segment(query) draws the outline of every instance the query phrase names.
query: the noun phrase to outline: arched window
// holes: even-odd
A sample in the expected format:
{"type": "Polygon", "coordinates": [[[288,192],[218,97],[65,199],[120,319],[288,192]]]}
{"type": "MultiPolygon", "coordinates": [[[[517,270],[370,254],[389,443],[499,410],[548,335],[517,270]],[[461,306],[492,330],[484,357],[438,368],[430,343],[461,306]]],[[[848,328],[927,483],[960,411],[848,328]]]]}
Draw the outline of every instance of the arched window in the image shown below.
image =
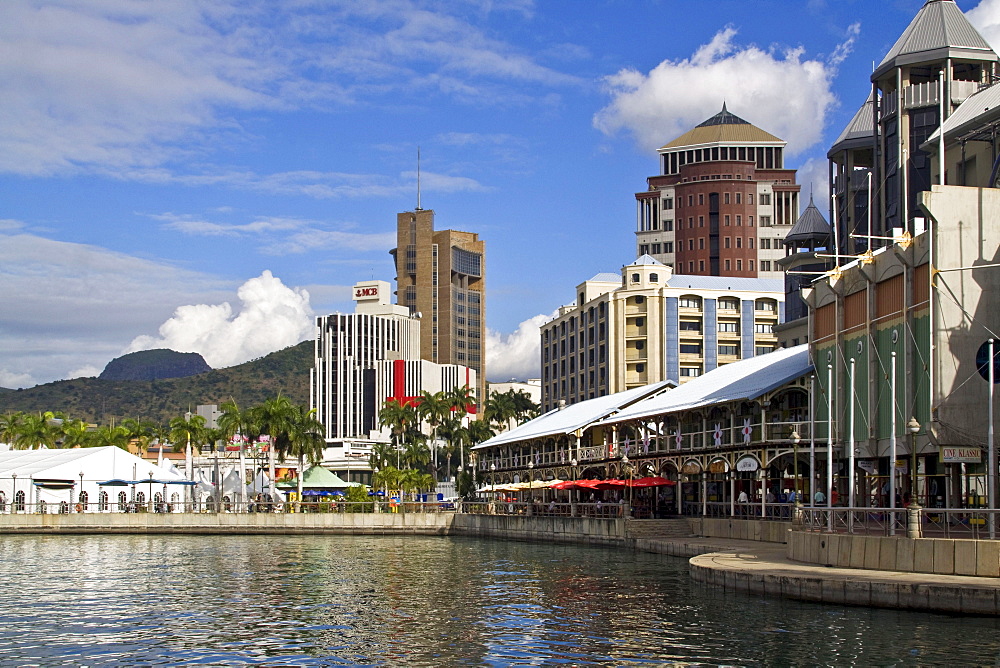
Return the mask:
{"type": "Polygon", "coordinates": [[[107,491],[102,491],[99,493],[98,504],[98,510],[104,512],[108,510],[109,506],[109,497],[107,491]]]}
{"type": "Polygon", "coordinates": [[[25,492],[22,490],[16,492],[14,502],[14,510],[22,512],[25,510],[25,492]]]}
{"type": "Polygon", "coordinates": [[[85,491],[81,491],[78,498],[78,502],[82,505],[86,510],[89,499],[89,494],[85,491]]]}
{"type": "Polygon", "coordinates": [[[118,509],[124,512],[127,508],[127,496],[124,491],[120,491],[117,496],[118,502],[118,509]]]}
{"type": "Polygon", "coordinates": [[[59,514],[69,514],[69,505],[66,501],[62,501],[59,505],[59,514]]]}
{"type": "Polygon", "coordinates": [[[654,282],[658,282],[658,274],[656,273],[651,273],[650,276],[650,281],[656,283],[654,282]]]}

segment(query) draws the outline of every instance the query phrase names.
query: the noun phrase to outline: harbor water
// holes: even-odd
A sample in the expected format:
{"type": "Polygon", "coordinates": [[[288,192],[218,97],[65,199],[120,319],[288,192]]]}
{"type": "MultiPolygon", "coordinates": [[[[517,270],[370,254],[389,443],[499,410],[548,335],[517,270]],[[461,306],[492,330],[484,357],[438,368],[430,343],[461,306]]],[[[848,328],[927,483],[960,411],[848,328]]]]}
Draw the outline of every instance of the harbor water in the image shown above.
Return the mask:
{"type": "Polygon", "coordinates": [[[710,665],[996,665],[1000,660],[1000,622],[993,619],[826,605],[747,596],[691,582],[684,559],[611,548],[443,537],[303,536],[120,536],[2,536],[0,545],[0,665],[377,665],[381,666],[648,665],[675,663],[710,665]]]}

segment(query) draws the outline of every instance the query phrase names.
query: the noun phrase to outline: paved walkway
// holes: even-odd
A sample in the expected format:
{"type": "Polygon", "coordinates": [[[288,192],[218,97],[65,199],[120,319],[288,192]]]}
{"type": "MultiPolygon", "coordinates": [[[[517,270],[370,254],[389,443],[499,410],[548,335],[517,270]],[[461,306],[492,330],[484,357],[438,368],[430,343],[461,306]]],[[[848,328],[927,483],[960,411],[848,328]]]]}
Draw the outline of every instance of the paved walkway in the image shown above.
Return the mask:
{"type": "Polygon", "coordinates": [[[828,567],[791,561],[786,556],[786,546],[782,544],[711,538],[673,538],[644,541],[639,548],[679,556],[690,556],[691,576],[697,581],[751,593],[828,603],[981,615],[1000,615],[1000,579],[974,576],[939,575],[828,567]]]}

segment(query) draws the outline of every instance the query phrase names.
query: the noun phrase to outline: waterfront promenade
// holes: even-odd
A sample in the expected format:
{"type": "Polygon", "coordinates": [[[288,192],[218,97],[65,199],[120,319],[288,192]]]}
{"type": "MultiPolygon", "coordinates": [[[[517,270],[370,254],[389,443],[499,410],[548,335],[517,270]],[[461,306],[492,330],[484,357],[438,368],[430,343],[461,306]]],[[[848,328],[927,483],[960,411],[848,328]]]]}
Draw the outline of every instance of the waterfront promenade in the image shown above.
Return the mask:
{"type": "MultiPolygon", "coordinates": [[[[489,515],[455,512],[420,513],[353,513],[331,514],[287,513],[266,514],[210,513],[137,514],[107,513],[0,515],[0,535],[25,534],[71,535],[119,533],[142,534],[259,535],[315,534],[326,535],[410,535],[467,536],[493,540],[556,541],[615,546],[689,559],[691,577],[699,583],[755,594],[818,602],[939,612],[1000,616],[1000,578],[977,575],[974,565],[969,575],[957,575],[954,558],[950,573],[917,572],[872,568],[845,568],[790,558],[801,546],[801,541],[816,537],[816,532],[792,532],[789,522],[725,522],[702,519],[647,520],[489,515]]],[[[981,560],[996,561],[998,541],[959,541],[981,560]]],[[[848,552],[859,550],[868,536],[849,548],[845,535],[838,538],[848,552]]],[[[938,539],[917,539],[933,549],[944,544],[938,539]]],[[[891,544],[903,550],[911,539],[897,538],[891,544]]]]}

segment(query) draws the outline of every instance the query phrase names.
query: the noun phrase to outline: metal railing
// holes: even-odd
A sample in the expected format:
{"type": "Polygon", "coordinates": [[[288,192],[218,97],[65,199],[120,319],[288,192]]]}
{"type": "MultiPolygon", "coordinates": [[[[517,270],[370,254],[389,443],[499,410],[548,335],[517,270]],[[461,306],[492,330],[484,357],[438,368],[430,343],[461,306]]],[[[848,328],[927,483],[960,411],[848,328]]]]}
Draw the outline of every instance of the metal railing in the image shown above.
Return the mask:
{"type": "Polygon", "coordinates": [[[13,504],[9,502],[0,506],[0,514],[99,514],[106,515],[136,513],[174,514],[188,513],[192,514],[235,513],[241,514],[286,513],[424,513],[453,512],[459,510],[461,504],[449,501],[397,501],[384,499],[373,501],[311,501],[293,502],[229,501],[225,500],[217,504],[211,501],[164,503],[160,502],[144,503],[137,502],[101,504],[91,503],[46,502],[13,504]]]}

